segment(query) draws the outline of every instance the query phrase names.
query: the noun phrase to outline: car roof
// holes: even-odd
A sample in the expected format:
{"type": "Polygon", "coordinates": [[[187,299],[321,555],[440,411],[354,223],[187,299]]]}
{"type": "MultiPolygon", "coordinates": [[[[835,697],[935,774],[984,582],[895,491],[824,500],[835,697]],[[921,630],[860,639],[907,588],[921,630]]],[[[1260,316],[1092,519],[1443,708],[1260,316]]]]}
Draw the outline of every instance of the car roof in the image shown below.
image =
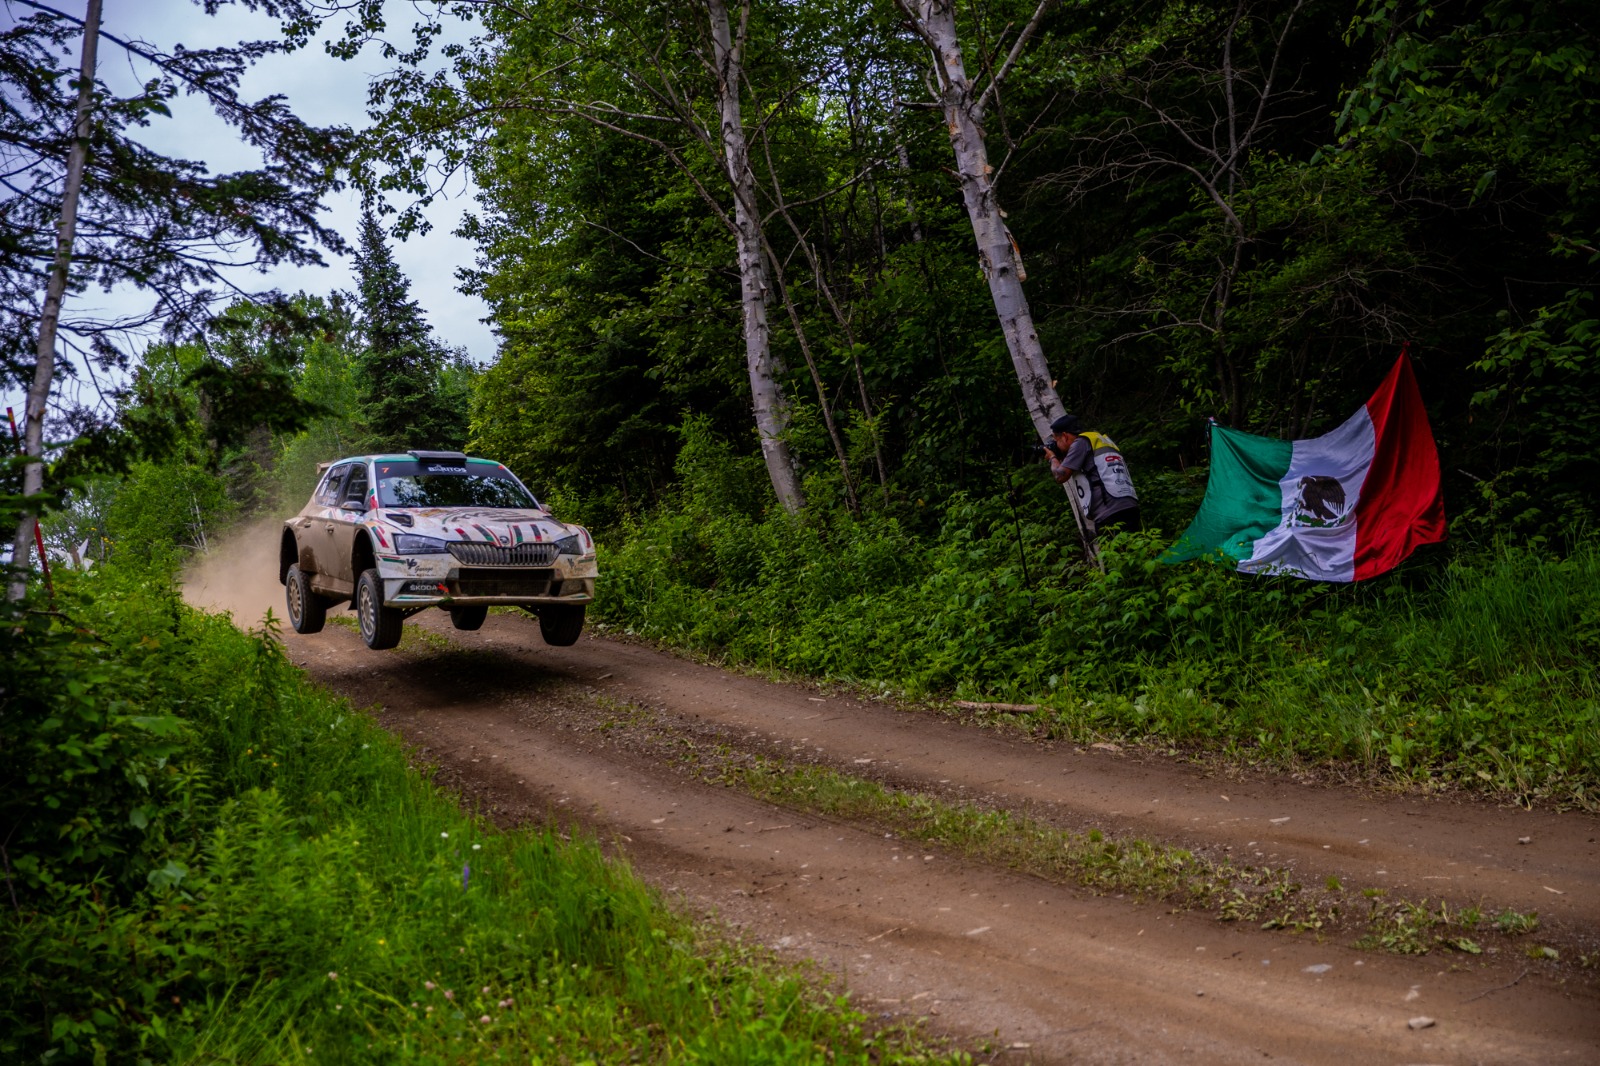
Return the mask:
{"type": "Polygon", "coordinates": [[[319,464],[319,472],[334,465],[363,461],[375,461],[400,462],[415,461],[421,458],[458,458],[467,463],[495,466],[499,467],[505,465],[497,460],[466,456],[461,453],[420,452],[418,453],[378,453],[349,456],[319,464]]]}

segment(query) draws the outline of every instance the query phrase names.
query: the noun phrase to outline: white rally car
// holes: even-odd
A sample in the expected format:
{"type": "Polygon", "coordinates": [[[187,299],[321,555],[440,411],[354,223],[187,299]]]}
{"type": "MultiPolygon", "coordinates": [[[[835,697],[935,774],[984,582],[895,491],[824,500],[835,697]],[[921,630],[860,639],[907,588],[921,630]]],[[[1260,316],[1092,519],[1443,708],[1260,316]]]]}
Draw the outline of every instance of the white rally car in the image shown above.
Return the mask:
{"type": "Polygon", "coordinates": [[[598,571],[594,544],[586,528],[557,521],[504,465],[456,452],[414,451],[347,458],[327,465],[308,504],[284,525],[280,551],[280,582],[285,585],[288,617],[295,632],[310,634],[322,630],[328,608],[348,600],[356,612],[363,641],[372,649],[393,648],[399,641],[405,617],[432,606],[448,610],[456,629],[477,630],[493,605],[517,606],[537,615],[545,642],[562,646],[574,644],[582,631],[586,607],[593,599],[598,571]]]}

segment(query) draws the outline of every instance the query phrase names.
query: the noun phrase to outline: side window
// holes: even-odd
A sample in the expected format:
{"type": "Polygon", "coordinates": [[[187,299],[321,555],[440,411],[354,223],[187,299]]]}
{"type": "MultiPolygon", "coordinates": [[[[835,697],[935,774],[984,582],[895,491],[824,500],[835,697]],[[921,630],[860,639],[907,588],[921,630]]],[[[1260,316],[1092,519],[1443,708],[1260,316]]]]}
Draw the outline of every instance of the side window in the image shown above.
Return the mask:
{"type": "Polygon", "coordinates": [[[343,464],[331,468],[325,476],[314,498],[317,505],[327,507],[336,506],[341,496],[342,487],[352,468],[352,464],[343,464]]]}
{"type": "Polygon", "coordinates": [[[341,496],[342,503],[360,505],[364,510],[368,486],[368,478],[366,465],[362,463],[353,465],[353,472],[341,496]]]}

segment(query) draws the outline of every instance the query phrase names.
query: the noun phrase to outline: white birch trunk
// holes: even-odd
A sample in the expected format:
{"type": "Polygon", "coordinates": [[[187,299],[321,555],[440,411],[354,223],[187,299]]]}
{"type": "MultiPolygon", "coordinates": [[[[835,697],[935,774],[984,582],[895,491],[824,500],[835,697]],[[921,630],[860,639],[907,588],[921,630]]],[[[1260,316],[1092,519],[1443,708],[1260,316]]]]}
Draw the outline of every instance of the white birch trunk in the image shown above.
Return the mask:
{"type": "Polygon", "coordinates": [[[741,111],[742,50],[749,0],[746,0],[739,33],[736,41],[724,0],[707,0],[720,114],[723,164],[735,195],[734,229],[741,282],[742,313],[749,379],[763,457],[778,500],[788,513],[797,513],[806,503],[785,434],[789,423],[789,411],[777,376],[782,370],[772,352],[768,308],[769,287],[762,252],[760,222],[741,111]]]}
{"type": "MultiPolygon", "coordinates": [[[[1065,411],[1053,384],[1023,287],[1024,275],[1018,250],[1004,221],[989,163],[983,129],[984,99],[965,70],[953,0],[900,0],[931,53],[939,97],[956,163],[956,171],[992,298],[1033,427],[1041,439],[1050,436],[1050,423],[1065,411]]],[[[1071,491],[1066,494],[1087,557],[1099,561],[1087,521],[1071,491]]],[[[1046,6],[1042,0],[1040,8],[1014,47],[1012,60],[1026,42],[1046,6]]],[[[990,91],[997,91],[1001,71],[990,91]]]]}
{"type": "MultiPolygon", "coordinates": [[[[74,139],[69,152],[56,247],[41,312],[34,378],[26,398],[23,441],[24,454],[32,460],[24,468],[23,495],[33,498],[43,489],[43,423],[53,379],[57,330],[72,257],[78,206],[92,125],[92,104],[102,0],[88,0],[84,27],[74,139]]],[[[13,536],[13,573],[7,588],[7,599],[17,601],[25,595],[37,516],[32,510],[25,511],[13,536]]]]}
{"type": "Polygon", "coordinates": [[[953,0],[904,0],[931,52],[941,105],[955,157],[957,175],[995,308],[1034,428],[1041,437],[1049,436],[1049,425],[1064,409],[1054,387],[1023,289],[1020,260],[1002,216],[988,160],[983,128],[983,102],[964,68],[953,0]]]}

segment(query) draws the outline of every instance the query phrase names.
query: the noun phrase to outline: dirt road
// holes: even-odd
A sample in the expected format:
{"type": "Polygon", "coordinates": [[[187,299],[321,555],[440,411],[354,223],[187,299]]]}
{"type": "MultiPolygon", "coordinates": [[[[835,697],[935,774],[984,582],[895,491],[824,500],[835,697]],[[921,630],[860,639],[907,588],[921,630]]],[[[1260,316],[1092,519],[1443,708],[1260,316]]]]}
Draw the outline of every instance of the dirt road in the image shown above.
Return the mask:
{"type": "Polygon", "coordinates": [[[426,612],[407,624],[422,636],[396,652],[370,653],[346,626],[286,639],[290,656],[320,682],[370,708],[440,768],[440,777],[501,821],[562,816],[587,824],[663,891],[792,957],[807,957],[842,975],[859,1002],[886,1015],[916,1015],[971,1045],[986,1040],[985,1060],[1028,1062],[1580,1063],[1600,1061],[1600,997],[1591,971],[1527,957],[1525,942],[1505,939],[1480,956],[1435,952],[1419,957],[1353,949],[1350,936],[1287,935],[1150,902],[1104,896],[964,860],[864,826],[770,805],[693,770],[707,759],[779,755],[959,802],[1022,810],[1049,824],[1162,839],[1214,855],[1291,868],[1301,881],[1334,877],[1406,896],[1539,912],[1546,941],[1594,949],[1600,914],[1600,820],[1581,814],[1532,813],[1477,803],[1373,794],[1251,773],[1218,776],[1171,759],[1033,741],[936,715],[731,673],[623,642],[587,637],[570,649],[544,647],[531,618],[495,614],[480,633],[455,633],[442,612],[426,612]]]}

